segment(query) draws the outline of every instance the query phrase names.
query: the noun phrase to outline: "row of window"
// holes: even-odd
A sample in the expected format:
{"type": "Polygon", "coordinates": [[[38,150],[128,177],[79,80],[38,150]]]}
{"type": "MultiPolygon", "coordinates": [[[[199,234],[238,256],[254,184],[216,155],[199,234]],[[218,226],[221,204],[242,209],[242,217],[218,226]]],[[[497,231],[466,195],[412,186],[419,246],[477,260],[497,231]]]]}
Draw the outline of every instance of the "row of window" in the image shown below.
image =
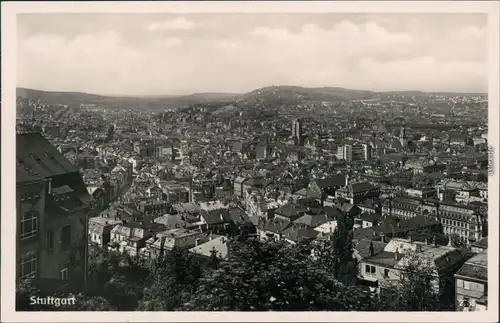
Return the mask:
{"type": "Polygon", "coordinates": [[[457,279],[456,284],[458,288],[461,288],[465,290],[469,290],[473,291],[482,292],[486,294],[487,292],[487,285],[479,283],[471,282],[465,280],[459,279],[457,279]]]}
{"type": "MultiPolygon", "coordinates": [[[[35,278],[37,271],[37,266],[38,260],[36,256],[35,252],[30,252],[21,256],[20,267],[20,279],[31,278],[35,278]]],[[[68,281],[69,277],[68,262],[66,262],[63,267],[60,271],[60,279],[63,281],[68,281]]]]}
{"type": "Polygon", "coordinates": [[[29,191],[21,192],[20,196],[20,200],[22,201],[26,201],[35,199],[40,198],[40,191],[38,190],[34,191],[29,191]]]}
{"type": "MultiPolygon", "coordinates": [[[[20,239],[23,240],[36,236],[38,231],[38,225],[39,213],[36,211],[29,211],[24,214],[21,219],[20,228],[20,239]]],[[[71,229],[70,225],[67,225],[62,228],[61,233],[61,238],[60,242],[63,248],[69,247],[71,243],[71,229]]],[[[46,235],[46,247],[48,251],[53,250],[54,246],[54,234],[52,230],[49,230],[46,235]]]]}
{"type": "Polygon", "coordinates": [[[471,230],[478,230],[478,226],[473,224],[470,224],[462,222],[451,220],[445,219],[441,219],[441,221],[443,224],[447,224],[447,225],[459,227],[471,230]]]}
{"type": "MultiPolygon", "coordinates": [[[[376,266],[370,265],[366,264],[368,265],[365,265],[365,273],[370,274],[375,274],[376,272],[376,266]]],[[[389,269],[384,269],[384,277],[387,278],[389,277],[389,269]]]]}

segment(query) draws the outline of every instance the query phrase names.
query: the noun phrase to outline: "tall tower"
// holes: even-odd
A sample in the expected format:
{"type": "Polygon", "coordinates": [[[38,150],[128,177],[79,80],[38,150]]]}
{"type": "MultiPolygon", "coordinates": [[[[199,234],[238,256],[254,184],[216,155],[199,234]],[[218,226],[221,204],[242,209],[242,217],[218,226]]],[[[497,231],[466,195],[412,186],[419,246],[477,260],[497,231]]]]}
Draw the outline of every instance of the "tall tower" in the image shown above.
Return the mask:
{"type": "Polygon", "coordinates": [[[406,130],[403,126],[401,129],[400,136],[400,142],[403,149],[406,149],[408,146],[408,139],[406,134],[406,130]]]}
{"type": "Polygon", "coordinates": [[[292,123],[292,135],[296,140],[299,145],[301,145],[302,139],[303,130],[302,129],[302,121],[299,119],[295,119],[292,123]]]}

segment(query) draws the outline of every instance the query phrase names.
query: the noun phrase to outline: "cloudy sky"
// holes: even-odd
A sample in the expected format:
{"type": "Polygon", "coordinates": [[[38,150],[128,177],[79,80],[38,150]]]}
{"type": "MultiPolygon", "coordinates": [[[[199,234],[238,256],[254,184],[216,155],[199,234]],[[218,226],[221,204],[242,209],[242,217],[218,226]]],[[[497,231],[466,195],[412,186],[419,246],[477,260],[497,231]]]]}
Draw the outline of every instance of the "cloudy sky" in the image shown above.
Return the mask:
{"type": "Polygon", "coordinates": [[[195,14],[177,15],[155,14],[30,14],[18,15],[17,68],[17,86],[44,90],[77,91],[102,94],[133,95],[182,94],[197,92],[243,92],[270,85],[335,86],[358,89],[487,92],[487,15],[461,14],[334,14],[195,14]]]}

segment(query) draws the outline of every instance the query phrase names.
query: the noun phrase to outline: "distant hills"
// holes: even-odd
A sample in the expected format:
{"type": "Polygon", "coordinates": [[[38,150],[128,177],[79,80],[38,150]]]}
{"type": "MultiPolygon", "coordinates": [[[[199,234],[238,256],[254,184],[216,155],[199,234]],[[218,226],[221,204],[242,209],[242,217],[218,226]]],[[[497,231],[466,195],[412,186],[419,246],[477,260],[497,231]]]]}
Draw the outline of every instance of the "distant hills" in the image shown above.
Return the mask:
{"type": "MultiPolygon", "coordinates": [[[[352,100],[364,100],[387,95],[421,96],[438,95],[453,95],[459,93],[429,93],[417,91],[406,91],[378,92],[347,89],[339,87],[320,87],[310,88],[295,86],[267,86],[244,94],[226,93],[198,93],[187,95],[141,96],[107,96],[76,92],[66,92],[44,91],[22,88],[17,88],[17,96],[28,99],[37,100],[54,105],[62,104],[73,106],[78,106],[83,103],[100,105],[112,108],[117,107],[137,109],[158,110],[170,109],[193,104],[225,102],[229,104],[239,102],[246,102],[250,104],[258,102],[263,103],[291,104],[303,101],[331,101],[336,102],[352,100]]],[[[468,95],[485,95],[469,93],[468,95]]]]}
{"type": "Polygon", "coordinates": [[[105,106],[112,108],[117,107],[156,110],[162,110],[172,108],[176,108],[180,106],[201,103],[206,103],[222,101],[233,101],[239,94],[213,93],[199,93],[188,95],[164,96],[129,96],[109,96],[99,95],[77,92],[66,92],[44,91],[22,88],[17,88],[17,95],[18,97],[36,100],[53,105],[62,104],[72,106],[78,106],[83,103],[86,104],[93,104],[105,106]]]}

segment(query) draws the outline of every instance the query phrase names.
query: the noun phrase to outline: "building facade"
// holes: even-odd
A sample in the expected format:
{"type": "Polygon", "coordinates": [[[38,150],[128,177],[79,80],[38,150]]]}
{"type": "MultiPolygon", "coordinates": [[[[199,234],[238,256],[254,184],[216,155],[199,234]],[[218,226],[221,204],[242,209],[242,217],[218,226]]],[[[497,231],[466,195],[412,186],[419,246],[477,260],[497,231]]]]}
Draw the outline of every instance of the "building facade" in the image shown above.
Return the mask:
{"type": "Polygon", "coordinates": [[[487,257],[487,250],[470,259],[463,265],[455,275],[456,297],[456,311],[479,311],[487,309],[488,285],[487,278],[487,268],[488,264],[487,257]]]}
{"type": "Polygon", "coordinates": [[[59,289],[71,283],[81,283],[85,265],[86,225],[87,218],[92,211],[92,198],[88,193],[79,172],[60,152],[38,133],[18,133],[16,139],[16,172],[17,234],[16,245],[17,261],[16,280],[31,277],[40,283],[41,288],[59,289]]]}

